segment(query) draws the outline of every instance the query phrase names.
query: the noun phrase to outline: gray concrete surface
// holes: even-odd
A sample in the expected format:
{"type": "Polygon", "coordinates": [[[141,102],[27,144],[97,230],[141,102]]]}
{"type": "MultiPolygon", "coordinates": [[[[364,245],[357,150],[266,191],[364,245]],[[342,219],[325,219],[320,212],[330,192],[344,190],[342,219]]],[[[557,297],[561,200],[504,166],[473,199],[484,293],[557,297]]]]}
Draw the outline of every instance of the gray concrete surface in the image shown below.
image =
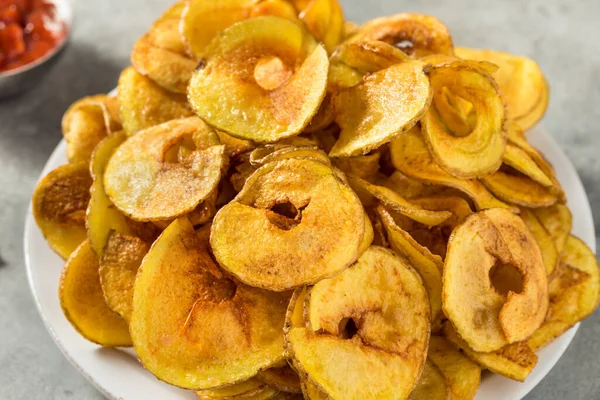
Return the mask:
{"type": "MultiPolygon", "coordinates": [[[[129,64],[129,53],[135,40],[170,2],[166,0],[131,0],[85,1],[77,1],[75,29],[68,49],[52,73],[36,90],[11,101],[0,101],[0,399],[61,399],[98,400],[102,397],[62,356],[45,330],[34,306],[26,280],[22,246],[23,224],[30,196],[43,164],[61,137],[59,126],[61,115],[70,103],[81,96],[108,91],[115,86],[120,70],[129,64]]],[[[600,133],[598,128],[600,91],[600,3],[596,0],[499,0],[427,0],[419,1],[397,0],[342,0],[348,19],[360,22],[377,16],[404,11],[418,11],[436,15],[449,26],[457,44],[494,48],[530,56],[539,61],[552,86],[552,96],[549,111],[543,123],[562,145],[575,164],[585,185],[596,216],[596,229],[600,228],[600,133]]],[[[600,399],[600,319],[598,312],[585,322],[568,350],[553,370],[529,396],[527,400],[556,399],[600,399]]]]}

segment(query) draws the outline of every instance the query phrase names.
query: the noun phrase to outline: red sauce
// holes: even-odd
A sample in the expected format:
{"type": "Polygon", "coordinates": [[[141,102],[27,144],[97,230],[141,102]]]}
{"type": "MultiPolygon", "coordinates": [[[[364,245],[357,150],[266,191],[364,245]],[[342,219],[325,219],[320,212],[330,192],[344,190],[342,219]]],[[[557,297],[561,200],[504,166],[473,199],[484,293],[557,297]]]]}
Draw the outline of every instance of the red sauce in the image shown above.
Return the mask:
{"type": "Polygon", "coordinates": [[[61,43],[66,33],[65,25],[58,19],[55,6],[50,0],[0,0],[0,71],[5,71],[15,69],[41,58],[61,43]]]}

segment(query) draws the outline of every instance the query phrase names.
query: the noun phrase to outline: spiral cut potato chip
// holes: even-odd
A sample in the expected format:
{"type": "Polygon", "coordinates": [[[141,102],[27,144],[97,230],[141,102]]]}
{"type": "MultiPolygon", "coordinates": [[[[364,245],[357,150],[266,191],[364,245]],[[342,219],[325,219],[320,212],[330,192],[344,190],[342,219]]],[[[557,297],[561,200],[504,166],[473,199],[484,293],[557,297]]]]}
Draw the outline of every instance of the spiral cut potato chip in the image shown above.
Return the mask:
{"type": "Polygon", "coordinates": [[[359,200],[352,190],[341,181],[330,167],[318,161],[307,159],[290,159],[267,164],[256,171],[246,182],[242,190],[233,201],[222,208],[215,217],[212,228],[211,245],[218,263],[243,282],[270,290],[285,290],[313,283],[338,273],[349,266],[357,259],[365,233],[365,215],[359,200]],[[256,246],[257,242],[269,245],[256,246]]]}
{"type": "Polygon", "coordinates": [[[188,87],[188,98],[196,114],[218,129],[239,138],[262,142],[271,142],[299,134],[317,112],[325,94],[329,62],[326,51],[302,27],[282,18],[266,16],[242,21],[223,31],[212,43],[201,68],[196,70],[188,87]]]}
{"type": "Polygon", "coordinates": [[[537,356],[530,347],[527,342],[518,342],[507,345],[497,350],[490,352],[479,352],[472,349],[467,344],[458,334],[450,322],[446,322],[443,328],[443,332],[446,338],[451,342],[467,356],[484,368],[488,369],[495,373],[517,381],[524,381],[536,365],[538,360],[537,356]]]}
{"type": "Polygon", "coordinates": [[[65,259],[86,239],[85,216],[85,210],[90,199],[90,188],[92,181],[87,163],[82,162],[74,164],[69,164],[58,167],[47,175],[37,184],[32,197],[32,211],[37,224],[49,245],[58,255],[65,259]]]}
{"type": "Polygon", "coordinates": [[[322,280],[307,290],[306,296],[297,296],[295,304],[291,302],[286,319],[286,348],[292,358],[294,367],[313,384],[333,399],[398,398],[406,398],[415,386],[425,363],[429,334],[429,308],[425,289],[419,276],[408,263],[387,249],[371,246],[354,265],[333,278],[322,280]],[[301,307],[304,302],[305,324],[296,320],[294,308],[301,307]],[[361,290],[356,290],[357,285],[361,286],[361,290]]]}
{"type": "Polygon", "coordinates": [[[359,85],[336,92],[332,99],[336,123],[340,126],[341,130],[340,136],[329,154],[332,157],[345,157],[366,154],[371,151],[390,141],[395,137],[412,128],[425,113],[431,102],[432,92],[426,73],[429,66],[419,61],[409,61],[404,63],[396,64],[390,67],[372,74],[364,78],[359,85]]]}
{"type": "Polygon", "coordinates": [[[288,293],[276,293],[250,287],[227,278],[211,258],[208,239],[209,226],[196,232],[187,219],[182,218],[173,222],[163,233],[145,257],[135,284],[130,329],[136,353],[146,368],[160,379],[181,387],[198,390],[222,386],[240,382],[252,377],[259,371],[282,361],[283,341],[281,330],[289,297],[288,293]]]}
{"type": "Polygon", "coordinates": [[[435,163],[428,150],[419,129],[415,127],[408,132],[400,136],[392,142],[390,148],[393,164],[403,174],[426,183],[445,186],[454,188],[463,192],[471,198],[478,210],[493,208],[504,208],[514,210],[516,209],[494,197],[478,180],[463,180],[455,177],[443,170],[440,166],[435,163]]]}
{"type": "Polygon", "coordinates": [[[59,294],[60,304],[67,319],[71,324],[82,336],[91,341],[105,347],[131,346],[132,342],[128,329],[127,323],[116,314],[106,303],[100,282],[98,260],[90,248],[88,240],[84,240],[71,255],[64,266],[59,286],[59,294]]]}
{"type": "Polygon", "coordinates": [[[504,209],[492,209],[479,212],[467,218],[465,222],[454,230],[450,238],[444,266],[442,299],[444,313],[453,324],[460,335],[474,351],[487,352],[498,350],[506,345],[527,339],[543,322],[548,306],[548,292],[546,272],[541,253],[535,239],[523,221],[517,216],[504,209]],[[502,272],[514,271],[520,288],[510,282],[507,291],[495,286],[494,272],[502,272]]]}
{"type": "Polygon", "coordinates": [[[431,336],[430,340],[428,357],[435,366],[438,367],[445,379],[450,392],[449,400],[468,400],[474,398],[480,382],[481,376],[481,368],[475,363],[468,358],[443,337],[439,336],[431,336]]]}
{"type": "Polygon", "coordinates": [[[185,93],[188,84],[197,63],[188,57],[179,30],[179,25],[186,2],[178,2],[165,12],[153,25],[148,32],[135,43],[131,56],[131,64],[139,73],[148,77],[164,89],[178,93],[185,93]]]}
{"type": "Polygon", "coordinates": [[[82,98],[71,105],[65,113],[62,119],[61,124],[63,135],[67,143],[67,157],[71,163],[75,163],[85,161],[89,161],[92,153],[97,144],[105,137],[121,129],[120,119],[118,113],[118,105],[115,98],[104,95],[96,95],[82,98]]]}
{"type": "MultiPolygon", "coordinates": [[[[372,197],[379,201],[380,203],[413,220],[429,226],[435,226],[440,224],[452,216],[452,213],[448,211],[432,211],[425,209],[418,205],[412,203],[386,187],[374,185],[356,176],[348,175],[348,180],[350,185],[355,191],[361,199],[372,197]]],[[[373,202],[363,200],[363,204],[373,202]]]]}
{"type": "Polygon", "coordinates": [[[473,129],[467,136],[455,136],[448,131],[435,107],[431,107],[421,122],[422,132],[430,151],[438,165],[454,176],[466,179],[470,179],[482,177],[495,171],[501,166],[507,137],[507,130],[503,102],[493,78],[484,71],[459,61],[434,67],[430,73],[431,84],[434,91],[434,100],[443,95],[442,90],[444,88],[464,100],[470,102],[476,115],[473,129]]]}
{"type": "Polygon", "coordinates": [[[479,50],[459,47],[455,49],[457,56],[466,59],[488,61],[501,67],[493,75],[500,89],[503,98],[506,103],[508,117],[515,121],[522,129],[528,130],[542,118],[547,108],[549,93],[548,85],[544,76],[539,67],[534,61],[527,58],[492,50],[479,50]]]}
{"type": "Polygon", "coordinates": [[[388,43],[398,48],[411,57],[420,58],[432,54],[438,54],[453,55],[453,42],[448,28],[435,17],[421,14],[409,13],[401,13],[392,16],[376,18],[359,27],[357,32],[350,39],[351,41],[368,40],[376,40],[388,43]]]}
{"type": "Polygon", "coordinates": [[[550,299],[550,307],[544,323],[528,340],[529,345],[534,349],[545,346],[578,322],[584,319],[594,311],[598,304],[600,287],[600,278],[599,265],[593,252],[579,239],[571,235],[567,239],[556,274],[549,283],[550,299]]]}
{"type": "Polygon", "coordinates": [[[115,152],[106,167],[104,182],[107,195],[119,210],[134,220],[147,221],[171,219],[190,212],[203,200],[209,197],[218,185],[227,160],[216,133],[199,118],[193,117],[172,121],[146,129],[125,141],[115,152]]]}
{"type": "Polygon", "coordinates": [[[187,117],[193,114],[186,102],[184,95],[168,91],[157,85],[150,79],[140,74],[133,67],[124,69],[119,78],[117,98],[118,98],[123,127],[129,137],[146,128],[179,118],[187,117]]]}
{"type": "Polygon", "coordinates": [[[360,26],[345,20],[339,0],[180,0],[167,9],[132,47],[131,65],[120,73],[117,96],[97,95],[79,99],[65,113],[61,122],[69,163],[51,172],[39,182],[32,199],[33,216],[51,248],[67,260],[58,292],[66,318],[84,338],[106,347],[133,345],[141,364],[158,378],[206,400],[375,400],[474,400],[484,369],[522,382],[538,362],[534,353],[593,312],[600,296],[600,271],[592,251],[570,234],[573,222],[564,191],[550,162],[528,141],[525,132],[543,116],[548,103],[548,86],[537,64],[529,59],[495,51],[454,48],[449,30],[435,17],[408,12],[371,20],[360,26]]]}

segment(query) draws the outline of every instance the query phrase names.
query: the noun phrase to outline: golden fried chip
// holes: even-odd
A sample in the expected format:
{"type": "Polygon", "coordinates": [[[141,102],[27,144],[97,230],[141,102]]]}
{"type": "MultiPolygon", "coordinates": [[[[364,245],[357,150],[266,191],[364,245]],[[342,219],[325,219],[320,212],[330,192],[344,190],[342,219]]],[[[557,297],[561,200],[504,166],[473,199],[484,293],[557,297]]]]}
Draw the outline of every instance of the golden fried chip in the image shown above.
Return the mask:
{"type": "Polygon", "coordinates": [[[543,171],[527,153],[527,152],[515,145],[511,144],[507,144],[503,160],[505,164],[526,175],[534,181],[545,187],[549,187],[553,185],[551,178],[546,175],[543,171]]]}
{"type": "Polygon", "coordinates": [[[168,91],[155,84],[152,80],[140,74],[134,68],[128,67],[121,73],[118,84],[118,98],[123,127],[129,136],[133,135],[143,129],[175,119],[190,116],[194,113],[189,109],[184,95],[168,91]]]}
{"type": "Polygon", "coordinates": [[[185,2],[181,1],[172,6],[153,24],[148,33],[141,37],[134,46],[131,56],[132,65],[139,73],[148,77],[163,88],[176,93],[185,93],[187,85],[196,66],[197,62],[188,57],[179,30],[179,26],[185,2]]]}
{"type": "Polygon", "coordinates": [[[371,246],[359,259],[357,263],[333,278],[320,281],[308,291],[304,306],[308,324],[304,327],[293,323],[293,312],[288,311],[286,341],[287,351],[292,357],[294,367],[330,396],[337,399],[394,398],[406,398],[416,384],[425,362],[429,333],[429,310],[426,291],[419,276],[408,263],[387,249],[371,246]]]}
{"type": "Polygon", "coordinates": [[[442,300],[444,313],[453,324],[462,338],[476,351],[487,352],[498,350],[506,345],[527,339],[543,322],[548,306],[548,292],[546,272],[541,253],[535,239],[525,224],[518,216],[504,209],[490,209],[473,214],[461,225],[454,230],[449,241],[444,267],[442,300]],[[514,269],[520,280],[520,287],[510,287],[507,293],[494,286],[493,274],[498,268],[514,269]]]}
{"type": "Polygon", "coordinates": [[[398,64],[372,74],[364,78],[359,85],[337,91],[333,96],[332,100],[336,122],[341,128],[340,136],[330,153],[330,157],[346,157],[366,154],[384,144],[413,127],[426,112],[431,102],[433,93],[427,75],[428,65],[419,61],[411,61],[398,64]]]}
{"type": "Polygon", "coordinates": [[[446,210],[452,213],[451,217],[444,221],[441,225],[451,227],[452,229],[462,223],[466,218],[472,214],[471,208],[468,202],[464,199],[460,197],[447,194],[438,194],[424,197],[420,197],[411,199],[411,202],[419,205],[428,210],[436,210],[434,211],[446,210]]]}
{"type": "Polygon", "coordinates": [[[128,323],[131,319],[134,283],[138,269],[141,264],[143,258],[149,250],[149,246],[144,241],[137,237],[119,233],[113,232],[108,238],[107,242],[99,258],[99,271],[100,281],[105,300],[108,307],[119,315],[128,323]]]}
{"type": "Polygon", "coordinates": [[[495,198],[481,183],[476,180],[462,180],[451,175],[438,166],[429,153],[424,140],[421,135],[419,128],[416,127],[392,141],[390,148],[392,160],[395,167],[403,174],[411,178],[419,180],[425,183],[450,187],[457,189],[469,196],[473,201],[478,210],[493,208],[505,208],[517,211],[517,209],[495,198]]]}
{"type": "Polygon", "coordinates": [[[422,196],[433,195],[447,188],[443,187],[445,186],[430,185],[416,179],[410,178],[396,169],[384,182],[384,186],[392,190],[408,199],[412,199],[416,197],[422,196]]]}
{"type": "Polygon", "coordinates": [[[462,58],[474,60],[487,61],[499,66],[498,71],[492,75],[498,84],[507,108],[508,117],[516,121],[525,131],[537,123],[545,113],[548,100],[548,86],[544,76],[537,64],[531,59],[497,51],[472,49],[459,47],[455,49],[456,55],[462,58]]]}
{"type": "Polygon", "coordinates": [[[341,42],[344,36],[345,28],[343,12],[338,0],[318,0],[304,1],[292,0],[298,11],[300,20],[305,24],[313,36],[319,41],[323,43],[326,49],[330,52],[341,42]]]}
{"type": "Polygon", "coordinates": [[[57,168],[48,174],[37,184],[32,197],[32,211],[37,224],[52,250],[64,259],[68,258],[73,251],[86,239],[85,216],[85,210],[90,199],[90,188],[92,181],[87,162],[63,165],[57,168]]]}
{"type": "Polygon", "coordinates": [[[195,116],[185,119],[174,120],[147,129],[131,137],[118,148],[111,158],[106,168],[104,184],[107,195],[117,208],[130,218],[140,221],[152,221],[172,219],[190,212],[196,208],[201,201],[209,197],[217,187],[227,160],[215,131],[195,116]]]}
{"type": "Polygon", "coordinates": [[[430,74],[430,78],[434,93],[434,101],[440,97],[444,97],[443,88],[471,104],[476,116],[473,130],[467,136],[456,136],[449,132],[435,107],[430,108],[421,123],[423,136],[433,157],[439,166],[454,176],[465,179],[470,179],[482,177],[495,171],[501,166],[507,138],[506,119],[504,113],[504,104],[493,78],[483,70],[475,68],[460,61],[456,61],[433,68],[430,74]]]}
{"type": "Polygon", "coordinates": [[[417,243],[409,234],[397,225],[389,212],[381,206],[378,206],[377,212],[385,228],[389,242],[391,248],[410,262],[412,266],[419,274],[423,280],[423,284],[427,290],[431,311],[431,320],[434,325],[438,323],[438,317],[440,313],[442,304],[442,276],[443,262],[441,258],[433,254],[426,248],[417,243]]]}
{"type": "Polygon", "coordinates": [[[449,400],[451,393],[446,382],[446,380],[437,366],[428,359],[424,366],[423,371],[414,389],[409,395],[408,400],[449,400]]]}
{"type": "Polygon", "coordinates": [[[558,201],[557,195],[547,188],[543,186],[526,176],[510,167],[504,166],[502,169],[481,179],[481,182],[498,198],[508,203],[514,204],[519,206],[537,208],[550,206],[558,201]]]}
{"type": "Polygon", "coordinates": [[[255,378],[248,379],[250,380],[222,388],[212,389],[208,389],[196,392],[196,396],[201,400],[255,400],[266,400],[275,399],[279,392],[276,388],[271,387],[260,380],[255,378]]]}
{"type": "Polygon", "coordinates": [[[517,381],[524,381],[525,379],[537,364],[538,358],[526,342],[518,342],[507,345],[493,352],[478,352],[470,348],[466,342],[460,337],[450,322],[446,322],[443,327],[443,332],[446,338],[462,351],[468,357],[483,367],[495,373],[517,381]]]}
{"type": "Polygon", "coordinates": [[[292,393],[301,393],[300,380],[298,375],[292,368],[287,365],[280,367],[273,367],[258,373],[257,378],[270,386],[282,391],[292,393]]]}
{"type": "Polygon", "coordinates": [[[267,164],[256,171],[246,182],[242,190],[232,202],[220,209],[214,219],[211,237],[211,245],[218,263],[244,283],[273,290],[284,290],[316,282],[326,277],[333,276],[346,268],[356,260],[364,237],[365,216],[361,203],[352,190],[343,183],[329,166],[311,159],[289,159],[267,164]],[[257,242],[269,245],[257,246],[257,242]]]}
{"type": "Polygon", "coordinates": [[[409,13],[401,13],[392,16],[376,18],[359,27],[357,32],[351,38],[352,41],[366,40],[377,40],[385,42],[398,48],[408,55],[415,58],[420,58],[432,54],[442,54],[453,55],[453,44],[451,36],[447,27],[435,17],[421,14],[409,13]]]}
{"type": "Polygon", "coordinates": [[[373,179],[379,170],[379,162],[381,154],[379,153],[373,153],[368,155],[343,158],[339,158],[332,160],[334,165],[348,175],[353,175],[366,180],[373,179]]]}
{"type": "Polygon", "coordinates": [[[67,319],[76,330],[86,339],[105,347],[131,346],[131,340],[126,322],[110,309],[106,303],[100,282],[98,261],[91,249],[86,239],[79,246],[71,255],[64,265],[59,286],[60,305],[67,319]]]}
{"type": "Polygon", "coordinates": [[[177,386],[197,390],[227,385],[247,380],[258,372],[283,360],[283,337],[281,333],[285,312],[290,294],[269,292],[247,286],[227,278],[212,259],[209,253],[209,226],[196,233],[187,219],[181,218],[171,224],[154,244],[144,259],[135,283],[130,329],[136,353],[143,365],[160,379],[177,386]]]}
{"type": "Polygon", "coordinates": [[[552,275],[558,265],[559,259],[559,255],[554,240],[550,234],[531,210],[521,209],[520,214],[521,217],[535,238],[540,248],[548,278],[552,275]]]}
{"type": "Polygon", "coordinates": [[[67,157],[71,163],[75,163],[89,160],[95,147],[102,139],[120,129],[120,122],[114,117],[109,109],[113,107],[112,103],[114,99],[104,95],[96,95],[82,98],[78,100],[69,107],[63,116],[61,123],[63,135],[67,143],[67,157]]]}
{"type": "Polygon", "coordinates": [[[302,392],[305,399],[310,400],[331,400],[331,397],[321,391],[316,385],[312,383],[307,379],[301,381],[302,392]]]}
{"type": "Polygon", "coordinates": [[[560,264],[555,275],[550,283],[550,306],[546,319],[540,328],[529,338],[528,343],[534,350],[546,345],[571,327],[591,314],[598,306],[600,283],[599,265],[594,254],[582,240],[570,235],[566,241],[560,264]]]}
{"type": "Polygon", "coordinates": [[[316,114],[325,95],[329,62],[326,51],[301,27],[290,21],[278,17],[266,16],[251,19],[235,24],[221,33],[212,43],[202,67],[196,70],[188,88],[188,98],[195,112],[213,126],[236,137],[261,142],[271,142],[300,133],[316,114]]]}
{"type": "Polygon", "coordinates": [[[481,369],[478,365],[466,357],[449,342],[444,338],[440,336],[431,336],[430,339],[428,356],[432,363],[437,366],[445,378],[451,394],[448,400],[470,400],[474,398],[480,383],[481,369]]]}
{"type": "Polygon", "coordinates": [[[568,207],[562,204],[556,204],[550,207],[532,209],[532,211],[553,238],[555,242],[557,251],[560,253],[562,252],[572,227],[572,215],[568,207]]]}
{"type": "MultiPolygon", "coordinates": [[[[412,203],[393,191],[386,187],[374,185],[356,176],[348,175],[347,177],[350,185],[357,193],[361,199],[366,196],[375,198],[385,206],[413,220],[429,226],[435,226],[440,224],[452,216],[452,213],[448,211],[433,211],[427,210],[416,204],[412,203]]],[[[372,203],[372,201],[367,201],[367,203],[372,203]]]]}
{"type": "Polygon", "coordinates": [[[326,154],[315,146],[302,146],[304,147],[286,146],[282,147],[270,145],[265,145],[267,146],[259,147],[251,152],[249,161],[253,166],[258,167],[265,164],[276,161],[293,158],[312,159],[322,162],[326,164],[330,164],[330,160],[326,154]]]}

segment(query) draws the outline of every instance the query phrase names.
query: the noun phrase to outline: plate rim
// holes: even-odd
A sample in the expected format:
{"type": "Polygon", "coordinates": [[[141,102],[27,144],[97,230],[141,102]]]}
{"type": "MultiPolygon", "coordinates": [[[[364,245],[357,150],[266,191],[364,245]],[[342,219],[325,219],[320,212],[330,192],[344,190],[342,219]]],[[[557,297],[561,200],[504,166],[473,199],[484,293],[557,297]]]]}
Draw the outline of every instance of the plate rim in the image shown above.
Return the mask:
{"type": "MultiPolygon", "coordinates": [[[[35,223],[32,212],[32,203],[30,199],[24,224],[23,245],[25,265],[28,285],[38,313],[47,331],[62,354],[76,370],[104,396],[112,400],[117,400],[121,398],[103,386],[74,359],[63,344],[58,334],[51,323],[43,308],[33,275],[33,270],[31,262],[29,242],[32,234],[32,229],[38,229],[35,223]]],[[[561,346],[553,353],[551,358],[545,364],[536,366],[539,372],[531,379],[522,383],[522,389],[514,400],[521,400],[535,388],[548,374],[556,365],[572,342],[579,328],[580,322],[561,335],[561,346]]],[[[536,131],[538,135],[543,137],[560,157],[569,161],[561,167],[569,170],[567,174],[575,176],[575,185],[583,189],[585,205],[580,212],[591,217],[589,225],[591,232],[595,238],[595,226],[593,222],[593,214],[587,193],[578,172],[567,155],[549,132],[542,125],[538,125],[531,130],[536,131]]],[[[61,139],[46,161],[36,184],[48,173],[56,158],[60,157],[60,153],[66,150],[66,140],[61,139]]],[[[596,254],[595,242],[587,244],[596,254]]]]}

